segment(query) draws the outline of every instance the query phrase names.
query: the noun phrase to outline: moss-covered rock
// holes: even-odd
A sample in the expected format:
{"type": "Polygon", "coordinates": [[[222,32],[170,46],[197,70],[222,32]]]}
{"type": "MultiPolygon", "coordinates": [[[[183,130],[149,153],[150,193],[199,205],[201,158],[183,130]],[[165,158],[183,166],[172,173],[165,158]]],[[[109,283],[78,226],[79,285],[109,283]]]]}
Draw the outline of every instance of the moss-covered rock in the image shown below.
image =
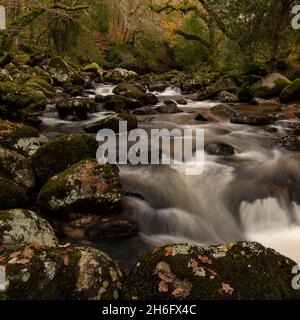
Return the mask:
{"type": "Polygon", "coordinates": [[[219,93],[223,91],[228,91],[228,92],[236,94],[238,90],[240,83],[239,79],[236,77],[232,75],[228,75],[228,74],[221,77],[213,84],[207,88],[208,92],[210,96],[215,96],[219,93]]]}
{"type": "Polygon", "coordinates": [[[0,251],[1,258],[0,266],[4,266],[6,271],[6,282],[3,289],[0,293],[0,299],[32,300],[36,299],[43,300],[112,300],[118,299],[122,296],[123,278],[123,274],[115,263],[104,253],[96,249],[84,247],[76,247],[45,249],[37,245],[29,246],[1,246],[0,251]]]}
{"type": "Polygon", "coordinates": [[[0,210],[12,209],[13,208],[26,207],[28,203],[28,200],[26,194],[25,189],[18,185],[14,182],[13,181],[8,179],[1,176],[0,177],[0,210]]]}
{"type": "Polygon", "coordinates": [[[119,124],[122,120],[127,122],[127,131],[132,130],[137,128],[137,120],[136,116],[127,112],[123,112],[116,115],[113,115],[106,118],[100,120],[87,126],[84,130],[88,133],[97,133],[99,130],[104,129],[110,129],[117,133],[119,132],[119,124]]]}
{"type": "Polygon", "coordinates": [[[104,103],[103,107],[108,110],[110,110],[116,112],[120,112],[124,111],[138,108],[144,106],[142,105],[144,104],[137,100],[123,96],[119,95],[108,95],[103,98],[104,102],[104,103]]]}
{"type": "Polygon", "coordinates": [[[125,81],[137,79],[138,77],[137,73],[133,71],[120,68],[116,68],[110,72],[107,73],[104,78],[105,81],[110,81],[114,83],[117,83],[125,81]]]}
{"type": "Polygon", "coordinates": [[[72,98],[70,99],[64,99],[60,101],[56,104],[56,108],[58,112],[60,117],[63,118],[67,117],[67,116],[75,114],[76,115],[81,119],[83,119],[87,118],[87,113],[96,111],[96,106],[95,99],[83,98],[72,98]]]}
{"type": "Polygon", "coordinates": [[[55,94],[55,89],[52,87],[53,86],[43,79],[39,78],[32,78],[25,83],[25,86],[33,89],[39,91],[43,92],[43,93],[45,96],[50,98],[54,96],[55,94]]]}
{"type": "Polygon", "coordinates": [[[17,184],[26,189],[32,188],[35,184],[35,176],[30,160],[16,152],[5,148],[0,148],[0,175],[12,180],[17,184]]]}
{"type": "Polygon", "coordinates": [[[5,211],[0,211],[0,243],[3,244],[24,244],[22,245],[37,243],[45,247],[53,248],[57,246],[57,240],[53,230],[48,222],[43,218],[34,212],[23,209],[13,209],[5,211]]]}
{"type": "Polygon", "coordinates": [[[35,128],[19,123],[15,123],[7,121],[0,120],[0,146],[10,149],[14,150],[21,154],[30,156],[34,154],[41,146],[47,144],[48,140],[45,136],[41,135],[35,128]]]}
{"type": "Polygon", "coordinates": [[[201,246],[185,244],[177,244],[157,249],[143,258],[132,271],[129,277],[126,292],[128,299],[164,300],[171,299],[185,299],[189,300],[218,299],[300,299],[300,290],[293,290],[291,283],[293,276],[291,272],[296,263],[273,250],[265,248],[257,243],[245,242],[216,246],[201,246]]]}
{"type": "Polygon", "coordinates": [[[291,83],[291,84],[287,86],[281,91],[280,96],[280,101],[284,103],[288,103],[300,99],[300,79],[296,79],[296,80],[291,83]]]}
{"type": "Polygon", "coordinates": [[[32,161],[38,177],[41,182],[46,182],[57,173],[62,172],[70,166],[82,160],[89,158],[95,158],[98,145],[94,137],[84,134],[79,134],[77,135],[67,135],[60,137],[41,147],[37,151],[32,157],[32,161]]]}
{"type": "Polygon", "coordinates": [[[115,89],[114,87],[113,93],[117,95],[125,96],[125,97],[133,99],[138,100],[142,99],[145,95],[146,94],[146,90],[144,86],[138,84],[130,83],[121,83],[123,84],[119,84],[115,89]]]}
{"type": "Polygon", "coordinates": [[[272,73],[263,79],[252,85],[249,90],[249,93],[254,97],[267,99],[268,98],[272,98],[280,95],[281,91],[287,86],[291,83],[291,81],[285,77],[278,73],[272,73]]]}
{"type": "Polygon", "coordinates": [[[47,69],[53,79],[54,79],[55,83],[60,85],[66,82],[70,82],[74,84],[83,85],[84,85],[85,82],[83,78],[79,75],[77,71],[72,68],[68,63],[61,58],[59,57],[55,57],[51,59],[50,59],[47,65],[47,69]]]}
{"type": "Polygon", "coordinates": [[[50,179],[47,184],[43,187],[38,196],[38,203],[44,210],[66,214],[70,214],[75,212],[84,214],[89,213],[101,214],[119,211],[121,206],[121,197],[119,173],[117,166],[107,164],[102,166],[98,164],[96,160],[91,159],[82,161],[50,179]]]}
{"type": "Polygon", "coordinates": [[[103,72],[103,69],[96,63],[93,63],[89,64],[85,66],[84,66],[82,70],[85,72],[93,73],[94,74],[98,76],[98,75],[101,76],[103,72]]]}

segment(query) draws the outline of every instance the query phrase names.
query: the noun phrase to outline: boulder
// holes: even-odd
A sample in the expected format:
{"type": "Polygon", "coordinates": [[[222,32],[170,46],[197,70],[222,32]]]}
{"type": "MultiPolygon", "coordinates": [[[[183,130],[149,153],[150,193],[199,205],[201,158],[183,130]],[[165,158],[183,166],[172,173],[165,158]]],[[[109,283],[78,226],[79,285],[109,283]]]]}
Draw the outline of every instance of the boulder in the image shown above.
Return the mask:
{"type": "Polygon", "coordinates": [[[109,95],[105,97],[104,98],[104,103],[103,108],[110,111],[119,112],[125,111],[129,109],[130,110],[142,107],[143,105],[140,101],[122,96],[118,95],[109,95]]]}
{"type": "Polygon", "coordinates": [[[114,94],[124,96],[132,99],[139,100],[145,97],[146,91],[145,87],[141,85],[132,83],[128,83],[124,82],[115,87],[113,91],[114,94]]]}
{"type": "Polygon", "coordinates": [[[26,156],[32,156],[41,146],[45,145],[48,141],[46,137],[42,135],[34,128],[20,123],[16,123],[5,121],[0,120],[0,146],[17,151],[19,153],[26,156]]]}
{"type": "Polygon", "coordinates": [[[287,150],[296,152],[300,151],[300,140],[299,136],[295,135],[289,135],[282,137],[279,139],[278,140],[278,145],[283,148],[287,150]]]}
{"type": "Polygon", "coordinates": [[[156,107],[155,110],[159,112],[159,113],[170,114],[180,113],[183,112],[177,105],[174,101],[166,101],[165,100],[164,105],[156,107]]]}
{"type": "Polygon", "coordinates": [[[202,246],[187,244],[176,244],[156,249],[140,260],[130,273],[127,283],[126,294],[128,299],[145,300],[244,300],[252,299],[264,300],[300,299],[300,291],[292,288],[291,283],[294,276],[291,272],[296,263],[288,258],[271,249],[268,249],[257,243],[249,242],[241,242],[215,246],[202,246]]]}
{"type": "Polygon", "coordinates": [[[70,82],[74,84],[83,85],[84,85],[85,82],[83,78],[69,65],[61,58],[57,56],[49,60],[46,66],[47,70],[57,85],[60,85],[66,82],[70,82]]]}
{"type": "Polygon", "coordinates": [[[104,129],[110,129],[117,133],[119,132],[119,124],[122,120],[127,122],[127,131],[132,130],[137,128],[137,120],[135,116],[135,115],[125,112],[123,112],[118,114],[110,116],[107,117],[89,125],[84,128],[85,132],[90,133],[97,133],[99,130],[104,129]]]}
{"type": "Polygon", "coordinates": [[[204,148],[207,154],[208,153],[209,155],[224,156],[230,156],[234,155],[235,152],[233,147],[227,144],[223,143],[207,143],[204,148]]]}
{"type": "Polygon", "coordinates": [[[254,126],[262,126],[271,124],[275,122],[277,120],[271,115],[262,115],[248,114],[244,113],[235,116],[231,118],[230,122],[236,124],[242,124],[254,126]]]}
{"type": "Polygon", "coordinates": [[[239,98],[235,95],[229,92],[225,91],[221,91],[217,96],[217,100],[220,100],[221,102],[228,103],[235,103],[239,102],[239,98]]]}
{"type": "Polygon", "coordinates": [[[72,98],[70,99],[64,99],[60,101],[56,104],[56,108],[59,115],[62,118],[75,114],[80,119],[86,119],[87,117],[87,113],[94,112],[96,109],[96,104],[94,99],[84,98],[72,98]]]}
{"type": "Polygon", "coordinates": [[[220,92],[225,91],[229,92],[230,93],[237,93],[239,86],[239,81],[236,76],[230,75],[224,75],[218,79],[215,83],[207,88],[208,92],[210,96],[215,96],[219,94],[220,92]]]}
{"type": "Polygon", "coordinates": [[[297,79],[283,89],[280,94],[280,101],[284,103],[288,103],[293,101],[300,100],[300,79],[297,79]]]}
{"type": "Polygon", "coordinates": [[[6,269],[6,280],[0,293],[0,300],[64,300],[115,300],[120,298],[122,294],[123,282],[123,275],[118,266],[103,252],[93,248],[74,246],[70,246],[66,248],[60,248],[46,249],[38,245],[30,245],[26,246],[1,246],[0,251],[1,260],[0,265],[6,269]]]}
{"type": "Polygon", "coordinates": [[[229,105],[218,105],[210,109],[202,111],[196,118],[196,120],[201,121],[208,121],[219,122],[231,119],[232,117],[236,116],[236,114],[229,105]]]}
{"type": "Polygon", "coordinates": [[[132,112],[133,114],[138,115],[152,115],[161,113],[157,111],[156,112],[155,108],[148,106],[144,106],[146,107],[142,107],[137,109],[132,112]]]}
{"type": "Polygon", "coordinates": [[[89,64],[83,67],[82,70],[85,72],[87,72],[95,74],[97,76],[101,76],[103,72],[103,70],[98,64],[94,62],[94,63],[89,64]]]}
{"type": "Polygon", "coordinates": [[[177,99],[176,102],[178,105],[186,105],[189,103],[184,99],[177,99]]]}
{"type": "Polygon", "coordinates": [[[254,97],[266,99],[275,97],[280,95],[281,91],[287,86],[292,83],[291,82],[291,81],[285,77],[278,73],[272,73],[263,79],[252,85],[249,90],[250,94],[254,97]]]}
{"type": "Polygon", "coordinates": [[[146,93],[138,100],[143,104],[146,106],[149,105],[153,106],[157,104],[158,102],[159,104],[159,101],[156,95],[155,95],[151,93],[146,93]]]}
{"type": "Polygon", "coordinates": [[[4,177],[0,176],[0,186],[1,184],[0,193],[0,210],[3,210],[15,208],[19,208],[26,207],[28,203],[28,200],[26,194],[25,188],[22,187],[18,185],[13,181],[4,177]]]}
{"type": "Polygon", "coordinates": [[[136,72],[129,70],[120,68],[116,68],[113,70],[104,77],[104,80],[111,81],[115,83],[116,83],[129,80],[136,79],[138,78],[138,74],[136,72]]]}
{"type": "Polygon", "coordinates": [[[52,212],[64,214],[69,214],[76,213],[85,214],[89,213],[100,214],[115,212],[119,211],[121,206],[121,197],[119,173],[117,166],[109,165],[99,165],[96,160],[84,160],[76,164],[64,171],[52,177],[42,189],[38,196],[38,203],[41,208],[48,212],[52,212]]]}
{"type": "Polygon", "coordinates": [[[24,245],[37,243],[45,247],[53,248],[57,246],[57,240],[53,230],[48,222],[43,218],[34,212],[23,209],[10,209],[12,210],[0,211],[0,243],[6,245],[22,244],[24,245]]]}
{"type": "Polygon", "coordinates": [[[84,134],[76,134],[74,135],[65,135],[54,140],[38,149],[32,158],[32,162],[40,182],[45,183],[54,175],[65,170],[70,166],[82,160],[89,158],[95,158],[98,145],[94,137],[84,134]]]}
{"type": "Polygon", "coordinates": [[[0,147],[0,171],[1,175],[13,181],[20,186],[26,189],[31,189],[35,184],[35,176],[33,168],[30,161],[25,157],[14,151],[4,148],[0,147]]]}
{"type": "Polygon", "coordinates": [[[39,78],[32,78],[27,81],[26,81],[24,85],[29,88],[31,88],[34,90],[41,91],[46,97],[51,98],[55,95],[55,90],[52,85],[47,82],[46,80],[39,78]]]}

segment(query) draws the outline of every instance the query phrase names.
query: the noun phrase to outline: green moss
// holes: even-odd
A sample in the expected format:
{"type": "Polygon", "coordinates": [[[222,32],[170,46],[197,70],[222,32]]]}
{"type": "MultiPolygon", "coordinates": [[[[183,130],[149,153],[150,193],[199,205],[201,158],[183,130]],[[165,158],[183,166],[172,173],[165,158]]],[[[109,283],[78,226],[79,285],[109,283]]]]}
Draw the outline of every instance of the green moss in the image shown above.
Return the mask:
{"type": "Polygon", "coordinates": [[[53,97],[55,93],[55,89],[49,83],[42,79],[38,78],[32,78],[26,82],[25,85],[30,88],[43,92],[43,94],[47,97],[53,97]]]}
{"type": "Polygon", "coordinates": [[[75,164],[82,160],[89,158],[95,158],[98,144],[94,138],[88,135],[82,134],[77,135],[67,135],[59,138],[38,149],[38,151],[33,155],[32,160],[38,176],[41,182],[46,182],[50,178],[56,174],[63,171],[74,164],[75,164]]]}
{"type": "Polygon", "coordinates": [[[10,209],[14,208],[25,207],[27,206],[27,199],[26,195],[25,190],[10,180],[2,177],[0,177],[0,210],[10,209]]]}
{"type": "Polygon", "coordinates": [[[249,90],[250,94],[254,97],[266,99],[275,97],[280,95],[281,91],[289,84],[286,80],[282,79],[278,79],[274,81],[274,86],[270,88],[271,87],[265,86],[263,84],[263,80],[256,83],[251,86],[249,90]]]}
{"type": "Polygon", "coordinates": [[[286,103],[294,101],[300,99],[300,79],[296,79],[293,83],[285,87],[282,91],[280,95],[280,98],[281,102],[286,103]]]}
{"type": "Polygon", "coordinates": [[[128,83],[123,83],[119,85],[112,91],[117,95],[119,95],[123,96],[137,100],[143,98],[146,91],[144,87],[140,85],[128,83]]]}
{"type": "Polygon", "coordinates": [[[103,70],[97,63],[92,63],[87,65],[81,69],[85,72],[91,72],[95,74],[101,74],[103,70]]]}

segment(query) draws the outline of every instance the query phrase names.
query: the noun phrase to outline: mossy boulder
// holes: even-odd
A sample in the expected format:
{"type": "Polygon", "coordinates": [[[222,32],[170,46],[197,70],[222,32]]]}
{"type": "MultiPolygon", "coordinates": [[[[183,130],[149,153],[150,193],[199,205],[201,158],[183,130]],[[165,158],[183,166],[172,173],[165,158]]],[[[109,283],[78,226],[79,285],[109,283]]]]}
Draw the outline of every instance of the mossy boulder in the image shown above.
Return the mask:
{"type": "Polygon", "coordinates": [[[280,95],[281,91],[287,86],[292,83],[291,82],[291,81],[285,77],[278,73],[272,73],[263,79],[252,85],[249,90],[249,93],[254,97],[267,99],[268,98],[272,98],[280,95]]]}
{"type": "Polygon", "coordinates": [[[30,73],[32,76],[32,77],[41,79],[45,81],[51,85],[55,84],[49,73],[45,70],[37,66],[34,66],[34,67],[30,69],[30,73]]]}
{"type": "Polygon", "coordinates": [[[15,123],[8,121],[4,121],[0,120],[0,146],[17,151],[17,152],[26,156],[32,156],[39,148],[47,143],[48,139],[44,136],[39,133],[39,131],[32,127],[19,123],[15,123]]]}
{"type": "Polygon", "coordinates": [[[146,94],[146,90],[144,86],[138,84],[130,83],[120,83],[115,89],[114,87],[113,93],[117,95],[125,96],[125,97],[133,99],[138,100],[142,99],[145,95],[146,94]]]}
{"type": "Polygon", "coordinates": [[[137,100],[123,96],[119,95],[108,95],[103,98],[104,105],[103,106],[106,110],[110,110],[116,112],[120,112],[137,108],[142,107],[143,103],[137,100]]]}
{"type": "Polygon", "coordinates": [[[32,160],[37,175],[41,182],[45,183],[53,176],[58,173],[63,171],[74,164],[82,160],[89,158],[95,158],[98,145],[94,137],[84,134],[73,135],[65,135],[54,140],[38,149],[36,153],[33,155],[32,160]]]}
{"type": "Polygon", "coordinates": [[[85,160],[52,177],[39,193],[38,198],[38,204],[45,210],[49,212],[55,212],[65,214],[80,213],[84,214],[89,213],[101,214],[119,211],[121,206],[121,197],[119,173],[117,166],[107,164],[102,166],[98,164],[96,160],[85,160]]]}
{"type": "Polygon", "coordinates": [[[12,210],[0,211],[0,243],[5,245],[8,244],[24,244],[22,245],[37,243],[45,247],[53,248],[57,246],[57,240],[53,230],[48,222],[43,218],[34,212],[23,209],[10,209],[12,210]]]}
{"type": "Polygon", "coordinates": [[[55,90],[53,87],[53,86],[43,79],[39,78],[31,78],[31,79],[26,82],[25,81],[25,86],[31,88],[35,90],[41,91],[46,97],[50,98],[54,96],[55,94],[55,90]]]}
{"type": "Polygon", "coordinates": [[[210,97],[218,95],[220,92],[225,91],[236,94],[240,85],[240,83],[239,79],[235,76],[227,74],[228,75],[224,75],[218,79],[215,83],[211,85],[207,88],[208,92],[207,93],[210,97]]]}
{"type": "Polygon", "coordinates": [[[186,244],[176,244],[156,249],[139,261],[129,276],[126,293],[128,299],[154,300],[184,299],[189,300],[223,300],[256,299],[261,300],[270,299],[274,300],[287,299],[300,299],[300,290],[293,290],[291,283],[293,276],[291,270],[297,263],[271,249],[268,249],[257,243],[249,242],[241,242],[217,246],[201,246],[186,244]]]}
{"type": "Polygon", "coordinates": [[[119,124],[122,120],[127,122],[127,131],[132,130],[137,128],[137,120],[136,116],[127,112],[121,112],[123,113],[116,114],[100,120],[87,126],[84,130],[88,133],[97,133],[99,130],[104,129],[110,129],[117,133],[119,133],[119,124]]]}
{"type": "Polygon", "coordinates": [[[30,245],[26,246],[1,246],[0,251],[1,260],[0,265],[6,269],[6,282],[3,289],[0,293],[0,299],[7,300],[87,300],[115,300],[121,298],[124,279],[122,273],[117,265],[112,261],[110,257],[101,251],[91,248],[70,246],[66,248],[61,248],[45,249],[38,245],[30,245]]]}
{"type": "Polygon", "coordinates": [[[75,115],[79,117],[79,119],[86,119],[87,117],[87,113],[93,112],[96,110],[96,106],[95,99],[83,98],[73,98],[69,99],[65,99],[61,100],[56,104],[56,108],[58,113],[61,118],[64,118],[70,115],[75,115]]]}
{"type": "Polygon", "coordinates": [[[87,65],[82,68],[83,71],[86,72],[92,73],[98,76],[101,76],[103,72],[103,69],[96,63],[92,63],[87,65]]]}
{"type": "Polygon", "coordinates": [[[4,177],[0,176],[0,210],[12,209],[13,208],[26,207],[28,203],[28,200],[26,194],[25,188],[23,188],[11,180],[4,177]]]}
{"type": "Polygon", "coordinates": [[[295,79],[291,84],[287,86],[281,91],[280,96],[280,101],[284,103],[288,103],[293,101],[300,100],[300,79],[295,79]]]}
{"type": "Polygon", "coordinates": [[[10,106],[12,110],[17,110],[22,109],[28,107],[32,104],[43,106],[46,107],[46,97],[40,89],[36,87],[34,88],[25,84],[20,84],[14,81],[6,81],[0,83],[0,103],[4,105],[10,106]]]}
{"type": "Polygon", "coordinates": [[[107,73],[107,74],[104,78],[105,81],[110,81],[114,83],[117,83],[125,81],[137,79],[138,78],[138,74],[136,72],[129,70],[121,68],[115,68],[115,69],[107,73]]]}
{"type": "Polygon", "coordinates": [[[66,82],[70,82],[74,84],[82,85],[86,84],[85,83],[84,79],[80,76],[78,72],[71,67],[68,63],[61,58],[57,56],[49,60],[48,64],[47,65],[47,70],[55,82],[56,84],[60,85],[66,82]]]}
{"type": "Polygon", "coordinates": [[[13,180],[17,184],[22,187],[26,189],[30,189],[34,187],[35,183],[35,176],[33,168],[30,161],[25,157],[14,151],[4,148],[0,147],[0,175],[7,178],[13,180]]]}

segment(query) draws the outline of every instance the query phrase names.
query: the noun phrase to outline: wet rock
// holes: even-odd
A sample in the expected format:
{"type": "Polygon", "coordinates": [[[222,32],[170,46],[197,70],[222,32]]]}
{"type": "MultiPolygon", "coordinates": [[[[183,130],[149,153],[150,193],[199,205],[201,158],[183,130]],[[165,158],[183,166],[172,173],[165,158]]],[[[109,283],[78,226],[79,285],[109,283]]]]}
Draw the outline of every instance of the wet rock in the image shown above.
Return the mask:
{"type": "Polygon", "coordinates": [[[300,139],[298,136],[294,135],[286,135],[288,136],[281,137],[278,141],[278,145],[281,147],[290,151],[300,151],[300,139]]]}
{"type": "Polygon", "coordinates": [[[89,64],[85,66],[84,66],[82,70],[85,72],[89,72],[92,73],[97,76],[102,76],[103,72],[103,70],[98,64],[94,62],[94,63],[89,64]]]}
{"type": "Polygon", "coordinates": [[[98,103],[104,103],[105,101],[105,96],[100,94],[96,94],[95,98],[95,102],[98,103]]]}
{"type": "Polygon", "coordinates": [[[5,246],[1,247],[0,252],[2,258],[0,265],[5,267],[7,279],[3,289],[0,293],[0,299],[15,300],[83,300],[113,300],[118,299],[122,296],[123,281],[123,274],[115,263],[104,253],[96,249],[85,247],[80,247],[70,246],[66,248],[62,248],[44,249],[37,245],[29,246],[5,246]]]}
{"type": "Polygon", "coordinates": [[[0,186],[1,184],[0,193],[0,210],[3,210],[15,208],[19,208],[26,207],[28,203],[28,199],[27,198],[25,189],[18,185],[13,181],[4,177],[0,176],[0,186]]]}
{"type": "Polygon", "coordinates": [[[74,114],[74,115],[78,116],[79,119],[86,119],[88,113],[93,112],[96,110],[96,104],[94,99],[84,98],[73,98],[71,99],[65,99],[60,101],[56,104],[56,108],[61,118],[66,118],[66,117],[74,114]]]}
{"type": "Polygon", "coordinates": [[[154,83],[149,86],[149,91],[152,92],[159,92],[161,93],[164,92],[169,86],[170,88],[170,84],[166,83],[154,83]]]}
{"type": "Polygon", "coordinates": [[[235,103],[239,102],[239,98],[235,95],[229,92],[225,91],[221,91],[217,96],[217,100],[220,100],[221,102],[228,103],[235,103]]]}
{"type": "Polygon", "coordinates": [[[145,98],[146,90],[144,86],[138,84],[126,83],[122,83],[115,87],[113,91],[114,94],[123,96],[129,98],[137,100],[139,100],[143,98],[145,98]]]}
{"type": "Polygon", "coordinates": [[[240,84],[238,78],[232,75],[225,75],[221,77],[220,77],[215,83],[207,88],[208,98],[205,99],[207,99],[213,96],[217,96],[220,92],[225,91],[231,93],[237,93],[240,84]]]}
{"type": "Polygon", "coordinates": [[[287,299],[300,299],[300,291],[292,289],[291,282],[294,275],[290,272],[297,263],[271,249],[268,249],[257,243],[249,242],[241,242],[217,246],[200,246],[188,244],[176,244],[156,249],[140,260],[130,274],[127,283],[126,293],[128,299],[147,300],[203,300],[218,299],[222,300],[253,299],[263,300],[268,299],[274,300],[287,299]]]}
{"type": "Polygon", "coordinates": [[[46,211],[64,214],[80,213],[85,214],[89,213],[102,214],[120,211],[121,204],[121,197],[119,173],[117,166],[107,164],[102,166],[98,164],[96,160],[84,160],[74,165],[63,172],[52,177],[42,189],[38,196],[38,204],[46,211]]]}
{"type": "Polygon", "coordinates": [[[151,93],[146,93],[138,100],[143,104],[147,106],[148,105],[154,106],[155,105],[158,103],[159,103],[159,101],[156,95],[155,95],[151,93]]]}
{"type": "Polygon", "coordinates": [[[82,160],[89,158],[95,158],[98,147],[98,144],[94,137],[84,134],[79,134],[75,135],[65,135],[54,140],[38,149],[32,158],[32,162],[40,182],[44,183],[55,174],[63,171],[72,165],[82,160]]]}
{"type": "Polygon", "coordinates": [[[133,71],[120,68],[115,68],[115,69],[108,73],[104,78],[105,81],[110,81],[114,83],[117,83],[125,81],[137,79],[138,77],[137,73],[133,71]]]}
{"type": "Polygon", "coordinates": [[[37,243],[45,247],[53,248],[57,246],[57,240],[53,230],[48,222],[43,218],[34,212],[23,209],[11,209],[13,210],[0,211],[0,243],[5,245],[10,244],[22,244],[24,245],[37,243]]]}
{"type": "Polygon", "coordinates": [[[286,129],[300,129],[300,121],[294,121],[282,120],[278,120],[280,121],[276,121],[275,124],[276,125],[286,129]]]}
{"type": "Polygon", "coordinates": [[[2,82],[7,81],[11,81],[13,80],[8,71],[9,70],[1,69],[0,70],[0,81],[2,82]]]}
{"type": "Polygon", "coordinates": [[[178,105],[186,105],[189,103],[184,99],[177,99],[176,102],[178,105]]]}
{"type": "Polygon", "coordinates": [[[283,89],[280,94],[280,101],[284,103],[288,103],[293,101],[300,100],[300,79],[297,79],[283,89]]]}
{"type": "Polygon", "coordinates": [[[142,107],[143,105],[140,101],[122,96],[118,95],[109,95],[104,98],[104,103],[103,107],[107,110],[113,111],[116,112],[120,112],[125,111],[129,109],[134,109],[142,107]]]}
{"type": "Polygon", "coordinates": [[[252,85],[249,90],[250,94],[254,97],[266,99],[275,97],[279,95],[283,89],[291,83],[291,81],[285,77],[278,73],[272,73],[263,79],[252,85]]]}
{"type": "Polygon", "coordinates": [[[97,133],[99,130],[104,129],[110,129],[117,133],[119,132],[119,124],[122,120],[127,122],[127,131],[132,130],[137,128],[137,118],[132,114],[125,112],[121,112],[123,113],[116,114],[100,120],[96,122],[91,124],[84,128],[85,132],[90,133],[97,133]]]}
{"type": "Polygon", "coordinates": [[[233,147],[227,144],[223,143],[208,143],[210,144],[206,144],[204,148],[206,152],[210,155],[223,156],[230,156],[234,155],[235,152],[233,147]]]}
{"type": "Polygon", "coordinates": [[[159,114],[159,112],[155,110],[155,108],[148,106],[144,106],[146,107],[139,108],[133,111],[132,113],[136,115],[150,115],[159,114]]]}
{"type": "Polygon", "coordinates": [[[242,124],[254,126],[261,126],[268,125],[274,123],[276,119],[273,116],[269,115],[264,115],[244,114],[239,114],[241,115],[237,115],[231,118],[230,122],[236,124],[242,124]]]}
{"type": "Polygon", "coordinates": [[[133,222],[127,219],[123,218],[119,218],[117,219],[112,219],[103,223],[96,223],[87,228],[85,234],[89,240],[94,241],[98,241],[104,239],[109,239],[126,237],[130,237],[138,233],[138,229],[137,225],[133,222]]]}
{"type": "Polygon", "coordinates": [[[48,139],[44,136],[39,133],[35,128],[19,123],[15,123],[7,121],[0,120],[0,146],[17,151],[17,152],[26,156],[32,156],[39,148],[47,143],[48,139]]]}
{"type": "Polygon", "coordinates": [[[66,82],[62,84],[62,87],[64,91],[64,93],[66,93],[72,96],[72,97],[76,97],[81,96],[84,94],[84,86],[82,85],[77,85],[70,82],[66,82]]]}
{"type": "Polygon", "coordinates": [[[159,112],[159,113],[170,114],[180,113],[183,112],[180,108],[178,108],[177,104],[173,101],[165,101],[163,106],[156,107],[155,110],[159,112]]]}
{"type": "Polygon", "coordinates": [[[13,180],[17,184],[22,187],[26,189],[32,188],[35,184],[35,176],[30,160],[16,152],[11,150],[0,147],[0,171],[1,175],[7,178],[13,180]]]}
{"type": "Polygon", "coordinates": [[[203,111],[199,114],[197,119],[195,120],[202,121],[203,121],[202,118],[206,120],[204,121],[209,121],[218,122],[228,120],[235,116],[236,116],[236,114],[229,105],[218,105],[208,110],[203,111]]]}
{"type": "Polygon", "coordinates": [[[276,99],[266,99],[258,98],[254,98],[251,102],[253,105],[264,106],[276,105],[280,105],[279,101],[276,99]]]}
{"type": "Polygon", "coordinates": [[[207,122],[208,121],[202,114],[198,114],[195,118],[196,121],[207,122]]]}

